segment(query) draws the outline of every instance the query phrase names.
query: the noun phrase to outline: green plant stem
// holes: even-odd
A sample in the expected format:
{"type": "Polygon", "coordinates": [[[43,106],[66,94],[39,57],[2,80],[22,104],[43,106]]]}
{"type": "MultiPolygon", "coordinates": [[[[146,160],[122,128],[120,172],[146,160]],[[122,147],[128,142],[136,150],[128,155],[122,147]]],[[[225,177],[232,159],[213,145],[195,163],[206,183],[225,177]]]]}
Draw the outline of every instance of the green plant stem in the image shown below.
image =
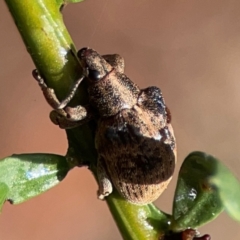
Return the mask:
{"type": "Polygon", "coordinates": [[[27,0],[22,1],[14,0],[5,0],[13,17],[27,49],[40,73],[46,78],[48,84],[53,88],[54,88],[59,98],[63,98],[67,93],[70,84],[80,76],[81,70],[76,58],[71,52],[75,52],[75,48],[62,20],[62,15],[59,9],[61,5],[52,0],[37,1],[27,0]]]}
{"type": "MultiPolygon", "coordinates": [[[[60,10],[61,5],[63,2],[59,0],[5,0],[7,4],[28,51],[41,75],[46,79],[48,86],[54,88],[59,99],[63,99],[68,92],[71,85],[81,74],[82,70],[75,55],[76,51],[74,45],[64,24],[60,10]]],[[[111,212],[115,220],[124,239],[131,239],[146,240],[157,239],[159,234],[158,227],[152,222],[158,218],[163,219],[163,225],[166,224],[166,215],[162,214],[151,205],[141,207],[130,204],[120,198],[116,192],[107,197],[107,202],[111,212]]],[[[83,161],[90,161],[90,168],[96,178],[96,155],[94,145],[94,140],[91,126],[86,126],[67,131],[69,143],[70,147],[74,148],[78,155],[78,158],[83,161]]],[[[81,86],[79,93],[75,98],[75,102],[79,104],[86,101],[86,88],[81,86]]]]}

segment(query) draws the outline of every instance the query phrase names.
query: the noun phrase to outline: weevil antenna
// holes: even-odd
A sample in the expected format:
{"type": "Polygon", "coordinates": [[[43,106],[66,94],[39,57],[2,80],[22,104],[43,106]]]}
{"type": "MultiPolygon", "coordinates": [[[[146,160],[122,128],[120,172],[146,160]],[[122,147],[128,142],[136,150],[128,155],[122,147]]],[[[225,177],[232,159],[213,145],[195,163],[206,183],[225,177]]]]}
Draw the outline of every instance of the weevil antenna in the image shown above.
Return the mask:
{"type": "Polygon", "coordinates": [[[71,101],[75,94],[80,84],[84,78],[84,76],[83,76],[77,80],[74,84],[70,92],[66,98],[62,100],[58,107],[58,109],[62,109],[71,101]]]}

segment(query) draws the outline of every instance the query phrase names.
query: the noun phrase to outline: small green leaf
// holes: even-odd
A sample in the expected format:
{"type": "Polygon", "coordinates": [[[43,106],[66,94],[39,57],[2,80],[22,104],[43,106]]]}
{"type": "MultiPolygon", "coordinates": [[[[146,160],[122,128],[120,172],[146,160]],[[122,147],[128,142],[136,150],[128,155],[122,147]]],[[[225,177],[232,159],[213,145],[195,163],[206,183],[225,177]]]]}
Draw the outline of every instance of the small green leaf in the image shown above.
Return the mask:
{"type": "Polygon", "coordinates": [[[217,169],[220,163],[220,162],[211,156],[201,152],[193,152],[186,158],[182,165],[179,173],[177,187],[175,193],[173,207],[173,219],[172,223],[171,228],[175,231],[183,230],[189,227],[192,228],[196,228],[210,221],[215,218],[221,213],[223,209],[223,205],[221,201],[217,190],[210,184],[209,179],[210,177],[219,175],[217,169]]]}
{"type": "Polygon", "coordinates": [[[218,174],[213,176],[208,180],[218,189],[220,197],[225,208],[229,215],[233,218],[238,221],[240,221],[240,183],[230,171],[227,167],[220,163],[219,162],[217,167],[218,174]]]}
{"type": "Polygon", "coordinates": [[[5,200],[8,200],[15,204],[25,201],[30,198],[40,194],[54,186],[62,180],[66,175],[69,169],[69,166],[65,158],[65,157],[57,155],[51,154],[22,154],[18,155],[13,155],[4,159],[0,161],[0,209],[5,200]]]}

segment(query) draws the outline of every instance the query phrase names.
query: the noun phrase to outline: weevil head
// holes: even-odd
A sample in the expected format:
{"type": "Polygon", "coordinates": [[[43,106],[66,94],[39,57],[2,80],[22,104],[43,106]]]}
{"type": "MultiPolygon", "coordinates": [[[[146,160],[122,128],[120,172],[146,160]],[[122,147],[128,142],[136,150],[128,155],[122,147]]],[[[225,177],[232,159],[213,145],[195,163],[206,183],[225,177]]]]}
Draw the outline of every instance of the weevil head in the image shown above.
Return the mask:
{"type": "Polygon", "coordinates": [[[104,57],[99,54],[94,50],[89,48],[82,48],[77,54],[85,72],[84,74],[88,80],[89,86],[88,85],[89,99],[90,103],[98,112],[101,117],[107,117],[115,115],[123,109],[130,108],[137,102],[137,98],[140,90],[126,75],[121,72],[118,72],[104,57]]]}
{"type": "Polygon", "coordinates": [[[85,71],[85,75],[89,80],[91,83],[95,83],[99,81],[104,79],[104,77],[108,75],[112,70],[113,69],[111,65],[100,55],[95,51],[93,49],[87,48],[81,48],[83,49],[79,50],[77,54],[83,67],[85,71]]]}

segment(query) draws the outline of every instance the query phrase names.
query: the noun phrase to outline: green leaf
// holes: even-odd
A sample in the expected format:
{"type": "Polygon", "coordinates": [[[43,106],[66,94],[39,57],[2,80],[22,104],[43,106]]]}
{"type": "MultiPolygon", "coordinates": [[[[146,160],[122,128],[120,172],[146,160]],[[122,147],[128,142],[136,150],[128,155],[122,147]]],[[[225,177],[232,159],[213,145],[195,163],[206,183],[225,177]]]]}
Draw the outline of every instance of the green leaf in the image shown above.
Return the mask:
{"type": "Polygon", "coordinates": [[[213,184],[217,189],[219,193],[220,197],[225,208],[229,215],[234,219],[238,221],[240,221],[240,184],[239,180],[235,178],[235,176],[231,173],[229,169],[219,162],[217,162],[217,174],[213,176],[209,179],[209,182],[213,184]]]}
{"type": "Polygon", "coordinates": [[[183,230],[189,227],[192,228],[196,228],[214,219],[221,213],[223,209],[223,205],[220,199],[217,189],[214,188],[209,181],[209,177],[218,176],[219,172],[217,171],[220,162],[211,156],[201,152],[193,152],[186,158],[182,165],[179,173],[177,187],[175,193],[173,207],[173,219],[171,228],[175,231],[183,230]]]}
{"type": "Polygon", "coordinates": [[[4,159],[0,161],[0,209],[6,199],[15,204],[20,203],[29,199],[44,192],[59,183],[66,175],[69,169],[69,167],[65,157],[57,155],[51,154],[22,154],[18,155],[13,155],[4,159]]]}

